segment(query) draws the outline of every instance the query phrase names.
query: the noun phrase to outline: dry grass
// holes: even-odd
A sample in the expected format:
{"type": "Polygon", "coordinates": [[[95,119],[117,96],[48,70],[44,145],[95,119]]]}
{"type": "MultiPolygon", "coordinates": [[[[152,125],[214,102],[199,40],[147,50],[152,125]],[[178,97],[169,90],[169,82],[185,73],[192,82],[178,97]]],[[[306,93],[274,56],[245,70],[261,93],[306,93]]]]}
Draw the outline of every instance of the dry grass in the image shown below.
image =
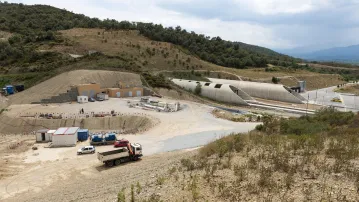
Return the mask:
{"type": "Polygon", "coordinates": [[[138,68],[142,71],[161,71],[166,70],[173,71],[184,70],[189,71],[193,70],[214,71],[219,71],[228,72],[242,77],[248,80],[257,80],[262,81],[270,79],[273,77],[282,77],[291,76],[308,79],[308,89],[324,87],[333,83],[338,83],[338,76],[324,75],[303,70],[284,70],[273,72],[267,72],[264,68],[250,69],[240,69],[228,68],[216,65],[203,61],[192,55],[187,50],[169,43],[152,41],[138,34],[138,31],[106,31],[102,29],[94,29],[74,28],[76,29],[65,30],[60,32],[69,40],[65,45],[42,46],[40,49],[51,50],[65,53],[78,54],[82,55],[87,53],[92,50],[100,51],[107,55],[114,56],[119,56],[130,61],[132,66],[138,68]],[[320,82],[316,83],[314,77],[322,78],[325,82],[320,82]]]}
{"type": "Polygon", "coordinates": [[[343,87],[338,88],[340,89],[335,90],[336,92],[345,93],[349,93],[357,95],[359,95],[359,84],[355,84],[351,85],[347,85],[343,87]]]}
{"type": "MultiPolygon", "coordinates": [[[[353,116],[347,113],[328,111],[318,112],[314,118],[317,122],[324,121],[330,123],[332,129],[319,132],[314,132],[309,135],[278,135],[278,132],[269,135],[254,130],[248,134],[238,134],[225,137],[215,141],[201,148],[196,156],[189,158],[184,158],[161,178],[166,178],[166,185],[161,191],[168,200],[169,195],[173,201],[289,201],[359,201],[359,148],[358,123],[359,115],[353,116]],[[338,116],[348,120],[341,123],[330,121],[338,119],[338,116]]],[[[286,122],[282,120],[276,123],[280,125],[286,122]]],[[[146,195],[138,198],[147,199],[146,195]]],[[[267,127],[274,124],[267,123],[267,127]]],[[[300,123],[302,118],[295,123],[300,123]]]]}
{"type": "Polygon", "coordinates": [[[35,141],[35,137],[31,135],[1,135],[0,148],[0,154],[1,152],[0,159],[0,179],[1,179],[15,175],[20,172],[23,168],[24,167],[22,161],[22,153],[23,153],[28,150],[34,145],[35,141]]]}
{"type": "Polygon", "coordinates": [[[260,115],[250,114],[237,114],[222,110],[216,109],[214,109],[211,113],[217,118],[219,118],[229,120],[235,122],[259,122],[261,121],[261,117],[260,115]]]}

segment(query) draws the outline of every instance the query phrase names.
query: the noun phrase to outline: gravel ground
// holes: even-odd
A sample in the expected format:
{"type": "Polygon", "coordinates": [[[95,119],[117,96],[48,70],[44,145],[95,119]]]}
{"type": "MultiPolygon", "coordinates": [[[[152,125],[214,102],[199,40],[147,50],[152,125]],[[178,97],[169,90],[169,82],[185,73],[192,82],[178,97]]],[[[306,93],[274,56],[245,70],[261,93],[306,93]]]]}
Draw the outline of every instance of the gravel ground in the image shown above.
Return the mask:
{"type": "MultiPolygon", "coordinates": [[[[191,155],[180,151],[167,153],[166,151],[196,147],[207,143],[221,136],[234,132],[246,132],[253,129],[259,123],[238,123],[216,118],[210,113],[214,108],[208,106],[187,101],[180,101],[182,108],[179,112],[167,113],[127,107],[127,99],[110,99],[109,101],[83,104],[41,105],[13,105],[2,116],[17,118],[19,114],[52,112],[63,113],[78,112],[80,108],[84,108],[85,112],[91,111],[100,112],[108,112],[112,110],[128,115],[139,115],[149,117],[159,123],[150,129],[138,134],[121,135],[117,138],[125,138],[132,142],[142,143],[144,156],[142,161],[110,169],[106,169],[97,159],[96,155],[89,155],[77,156],[75,151],[89,142],[79,143],[76,147],[62,148],[45,148],[46,144],[35,144],[39,149],[17,154],[20,159],[17,163],[23,166],[16,175],[0,180],[0,200],[19,201],[82,201],[91,199],[93,201],[110,201],[115,200],[117,192],[125,185],[139,182],[143,184],[159,175],[163,172],[167,172],[170,165],[174,165],[185,155],[191,155]]],[[[113,145],[96,147],[97,152],[111,150],[113,145]]],[[[175,100],[162,99],[160,101],[175,102],[175,100]]]]}
{"type": "MultiPolygon", "coordinates": [[[[137,184],[138,181],[143,187],[145,184],[156,180],[157,176],[164,175],[170,167],[176,164],[183,158],[188,158],[196,152],[190,152],[178,151],[176,152],[165,153],[146,157],[137,162],[130,163],[116,167],[108,168],[100,164],[94,167],[83,169],[82,171],[74,170],[70,173],[72,174],[64,180],[58,180],[57,182],[46,188],[38,187],[37,192],[29,191],[24,195],[23,194],[4,200],[5,201],[29,201],[46,202],[50,201],[54,202],[59,201],[117,201],[117,194],[122,188],[131,186],[131,184],[137,184]]],[[[58,162],[54,162],[54,164],[60,164],[57,166],[64,167],[58,162]]],[[[54,169],[53,172],[57,172],[54,169]]]]}

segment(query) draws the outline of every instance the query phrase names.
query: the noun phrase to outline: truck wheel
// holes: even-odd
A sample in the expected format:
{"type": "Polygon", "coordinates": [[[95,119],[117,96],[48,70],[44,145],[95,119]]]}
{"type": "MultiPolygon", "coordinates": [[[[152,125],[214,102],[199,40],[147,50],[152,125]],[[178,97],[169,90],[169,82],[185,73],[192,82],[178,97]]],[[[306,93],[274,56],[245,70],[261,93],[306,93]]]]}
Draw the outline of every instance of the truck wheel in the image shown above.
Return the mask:
{"type": "Polygon", "coordinates": [[[121,164],[121,161],[118,159],[119,160],[115,160],[115,165],[117,166],[121,164]]]}
{"type": "Polygon", "coordinates": [[[108,167],[112,167],[114,164],[114,162],[113,161],[110,161],[106,162],[106,164],[108,167]]]}

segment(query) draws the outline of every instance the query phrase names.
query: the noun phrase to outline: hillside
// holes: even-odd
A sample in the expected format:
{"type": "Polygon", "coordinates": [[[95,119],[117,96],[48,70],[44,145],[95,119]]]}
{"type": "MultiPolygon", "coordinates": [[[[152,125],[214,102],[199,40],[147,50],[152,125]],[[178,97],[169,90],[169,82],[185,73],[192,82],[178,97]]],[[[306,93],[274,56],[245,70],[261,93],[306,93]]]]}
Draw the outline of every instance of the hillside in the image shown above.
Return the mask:
{"type": "Polygon", "coordinates": [[[96,70],[98,71],[84,70],[79,70],[63,73],[30,88],[22,92],[9,96],[9,101],[13,104],[29,104],[35,102],[39,102],[43,99],[47,99],[56,96],[60,95],[61,93],[65,93],[69,90],[74,86],[79,84],[90,83],[94,82],[100,84],[102,88],[109,87],[107,88],[116,87],[118,80],[135,86],[140,86],[142,83],[139,75],[130,73],[96,70]]]}
{"type": "MultiPolygon", "coordinates": [[[[56,34],[55,31],[74,28],[103,28],[109,30],[138,30],[143,35],[153,40],[172,43],[183,47],[187,49],[189,53],[197,56],[204,60],[220,65],[229,67],[242,68],[247,66],[256,67],[265,67],[268,63],[276,65],[281,64],[286,66],[291,64],[294,59],[265,48],[237,42],[232,42],[223,40],[219,37],[209,38],[202,34],[190,33],[180,27],[172,28],[165,28],[161,25],[155,25],[151,23],[132,23],[125,21],[120,22],[113,20],[100,20],[96,18],[90,18],[80,14],[75,14],[68,11],[49,6],[39,5],[29,6],[21,4],[0,3],[0,30],[20,34],[9,39],[10,45],[15,46],[19,43],[25,44],[48,41],[63,42],[56,34]]],[[[1,53],[0,55],[4,55],[7,53],[1,53]]],[[[22,58],[19,55],[17,59],[22,58]]]]}
{"type": "MultiPolygon", "coordinates": [[[[268,49],[236,42],[233,43],[216,38],[212,39],[183,30],[178,27],[174,29],[151,24],[122,22],[111,20],[103,20],[93,19],[49,6],[36,5],[32,6],[17,4],[0,3],[0,28],[3,32],[3,39],[0,43],[0,85],[22,83],[27,88],[39,83],[64,72],[81,69],[88,69],[122,71],[136,73],[170,71],[187,71],[193,74],[196,70],[227,72],[241,76],[248,80],[260,80],[270,81],[272,77],[297,76],[307,80],[314,85],[308,85],[309,88],[317,88],[329,85],[336,85],[342,82],[340,77],[309,72],[305,70],[293,69],[295,65],[292,58],[277,53],[268,49]],[[283,66],[280,71],[269,71],[258,67],[268,65],[266,62],[283,66]],[[324,82],[310,82],[323,77],[324,82]],[[216,54],[220,54],[222,59],[219,61],[216,54]],[[228,68],[223,66],[233,66],[238,68],[228,68]],[[233,63],[228,63],[228,56],[233,63]],[[20,17],[26,14],[27,18],[20,17]],[[11,26],[16,23],[16,27],[11,26]],[[249,67],[257,68],[246,69],[249,67]]],[[[289,84],[295,85],[295,81],[289,84]]]]}

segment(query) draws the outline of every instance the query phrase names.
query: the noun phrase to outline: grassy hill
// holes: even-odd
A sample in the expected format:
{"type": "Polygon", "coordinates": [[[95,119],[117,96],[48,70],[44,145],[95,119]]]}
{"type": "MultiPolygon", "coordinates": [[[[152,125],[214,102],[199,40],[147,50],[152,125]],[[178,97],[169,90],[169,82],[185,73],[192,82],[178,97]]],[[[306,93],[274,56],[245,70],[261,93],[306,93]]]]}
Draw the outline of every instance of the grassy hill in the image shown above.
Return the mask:
{"type": "Polygon", "coordinates": [[[0,3],[0,30],[16,33],[21,36],[14,36],[10,38],[10,44],[14,44],[17,42],[29,43],[43,41],[60,41],[56,36],[55,31],[75,28],[103,28],[107,30],[138,30],[143,35],[153,40],[172,43],[178,45],[180,45],[189,50],[191,54],[195,54],[205,60],[221,65],[230,67],[243,68],[246,66],[266,66],[267,63],[281,63],[289,64],[295,59],[288,56],[283,55],[262,47],[236,42],[225,41],[218,37],[211,38],[181,29],[180,27],[172,28],[165,28],[161,25],[157,25],[150,23],[132,23],[125,21],[119,22],[115,20],[100,20],[96,18],[90,18],[80,14],[75,14],[68,11],[49,6],[41,5],[36,5],[30,6],[19,4],[0,3]]]}
{"type": "MultiPolygon", "coordinates": [[[[146,23],[131,23],[126,21],[120,22],[113,20],[101,20],[70,12],[49,6],[38,5],[30,6],[19,4],[0,3],[0,29],[3,36],[0,42],[0,84],[17,83],[25,83],[27,88],[63,72],[79,69],[93,69],[123,71],[139,73],[150,73],[162,71],[183,71],[194,72],[198,70],[205,71],[222,71],[242,76],[252,80],[263,79],[269,80],[273,77],[289,76],[302,76],[303,78],[314,79],[321,76],[317,73],[291,68],[297,61],[293,58],[279,54],[268,49],[237,42],[224,41],[218,37],[211,39],[202,35],[187,32],[179,27],[174,29],[146,23]],[[267,65],[284,67],[279,71],[268,71],[262,67],[267,65]],[[22,75],[27,75],[25,79],[22,75]]],[[[341,83],[339,76],[333,82],[332,77],[328,81],[333,84],[341,83]]]]}

